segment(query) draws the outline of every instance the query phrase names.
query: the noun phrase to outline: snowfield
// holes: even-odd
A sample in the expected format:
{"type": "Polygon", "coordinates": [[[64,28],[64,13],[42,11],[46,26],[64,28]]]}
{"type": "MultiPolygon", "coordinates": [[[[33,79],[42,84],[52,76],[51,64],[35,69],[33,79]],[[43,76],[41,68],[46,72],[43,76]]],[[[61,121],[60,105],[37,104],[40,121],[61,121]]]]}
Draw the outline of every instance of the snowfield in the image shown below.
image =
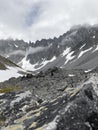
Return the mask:
{"type": "Polygon", "coordinates": [[[23,69],[21,69],[17,67],[9,67],[7,66],[8,69],[4,70],[0,70],[0,82],[6,81],[7,80],[13,77],[18,77],[22,75],[18,73],[18,72],[22,70],[23,69]]]}

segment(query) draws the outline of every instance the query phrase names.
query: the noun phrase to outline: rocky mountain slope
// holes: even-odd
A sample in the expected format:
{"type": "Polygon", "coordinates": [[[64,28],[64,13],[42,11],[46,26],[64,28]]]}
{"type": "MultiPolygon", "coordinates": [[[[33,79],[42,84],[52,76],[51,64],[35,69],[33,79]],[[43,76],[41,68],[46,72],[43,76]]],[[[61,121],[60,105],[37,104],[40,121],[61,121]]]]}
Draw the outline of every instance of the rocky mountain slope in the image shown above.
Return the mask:
{"type": "Polygon", "coordinates": [[[85,73],[81,70],[74,70],[68,71],[55,68],[54,69],[50,69],[43,73],[38,74],[34,76],[35,75],[29,75],[17,78],[13,78],[8,81],[5,82],[0,84],[0,124],[1,130],[18,130],[16,129],[23,130],[97,130],[98,128],[98,73],[85,73]]]}
{"type": "Polygon", "coordinates": [[[13,61],[25,69],[28,70],[35,72],[39,72],[55,66],[62,68],[71,69],[71,68],[78,69],[91,70],[97,67],[98,61],[97,53],[98,55],[98,28],[97,26],[93,26],[87,25],[89,26],[78,26],[70,29],[69,31],[57,38],[51,39],[42,39],[41,41],[37,41],[34,43],[29,42],[28,44],[25,42],[21,40],[20,41],[18,40],[1,40],[0,43],[0,53],[3,54],[11,60],[13,61]]]}
{"type": "MultiPolygon", "coordinates": [[[[0,51],[1,55],[3,55],[8,58],[0,57],[0,71],[8,73],[7,71],[11,72],[9,77],[10,79],[0,83],[0,130],[98,130],[98,62],[98,56],[97,58],[98,50],[98,26],[78,26],[71,29],[67,32],[58,38],[50,39],[47,40],[43,39],[34,43],[29,42],[28,44],[21,40],[0,40],[0,46],[1,44],[0,51]],[[19,70],[21,69],[23,73],[24,72],[21,68],[10,61],[6,58],[10,59],[22,67],[26,70],[30,70],[30,73],[25,74],[24,76],[20,76],[19,70]],[[15,78],[17,73],[19,77],[15,78]],[[13,68],[15,73],[12,72],[13,68]]],[[[5,78],[1,73],[0,79],[5,78]]]]}

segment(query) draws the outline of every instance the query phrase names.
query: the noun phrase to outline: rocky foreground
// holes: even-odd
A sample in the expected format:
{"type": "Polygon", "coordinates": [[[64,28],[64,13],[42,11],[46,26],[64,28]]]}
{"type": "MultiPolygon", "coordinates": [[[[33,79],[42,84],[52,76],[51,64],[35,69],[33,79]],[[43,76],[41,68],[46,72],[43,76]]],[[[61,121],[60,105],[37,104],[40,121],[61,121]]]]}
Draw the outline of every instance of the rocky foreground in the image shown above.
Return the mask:
{"type": "Polygon", "coordinates": [[[20,77],[16,79],[17,78],[13,78],[3,83],[0,83],[0,129],[3,130],[98,130],[98,74],[96,73],[89,73],[91,72],[86,73],[81,70],[72,70],[74,71],[64,70],[63,70],[55,68],[53,69],[49,69],[48,71],[44,72],[40,72],[39,74],[35,75],[28,74],[27,76],[20,77]]]}

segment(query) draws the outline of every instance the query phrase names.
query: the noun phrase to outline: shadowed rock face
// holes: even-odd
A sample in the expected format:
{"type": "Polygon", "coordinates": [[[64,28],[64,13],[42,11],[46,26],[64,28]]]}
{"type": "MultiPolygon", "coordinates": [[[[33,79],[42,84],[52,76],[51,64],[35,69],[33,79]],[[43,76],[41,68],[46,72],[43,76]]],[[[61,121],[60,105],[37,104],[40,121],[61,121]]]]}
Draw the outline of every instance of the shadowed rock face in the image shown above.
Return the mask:
{"type": "Polygon", "coordinates": [[[37,75],[28,75],[24,77],[15,78],[0,84],[0,90],[3,90],[3,93],[0,93],[0,124],[1,130],[18,130],[16,129],[23,130],[97,130],[98,128],[98,122],[97,124],[98,118],[98,74],[96,73],[85,73],[81,70],[75,70],[71,71],[59,69],[55,68],[56,69],[50,69],[37,75]],[[11,87],[11,90],[9,86],[14,86],[15,84],[15,87],[11,87]],[[8,90],[6,91],[4,93],[4,90],[8,90]],[[73,74],[74,76],[71,75],[73,74]]]}
{"type": "Polygon", "coordinates": [[[98,98],[95,92],[94,92],[91,84],[86,85],[83,89],[82,89],[78,95],[73,101],[74,105],[73,103],[71,106],[65,114],[66,115],[62,115],[61,118],[60,122],[58,124],[58,130],[62,130],[66,129],[71,130],[88,130],[92,129],[93,130],[97,130],[98,128],[98,123],[96,124],[97,121],[95,120],[98,120],[97,115],[98,112],[96,108],[98,108],[98,104],[97,103],[98,99],[96,98],[98,98]],[[91,99],[85,92],[86,91],[90,91],[88,92],[92,93],[91,97],[94,96],[94,100],[91,99]],[[94,114],[95,112],[96,114],[96,115],[94,114]],[[91,119],[92,116],[92,121],[91,119]]]}

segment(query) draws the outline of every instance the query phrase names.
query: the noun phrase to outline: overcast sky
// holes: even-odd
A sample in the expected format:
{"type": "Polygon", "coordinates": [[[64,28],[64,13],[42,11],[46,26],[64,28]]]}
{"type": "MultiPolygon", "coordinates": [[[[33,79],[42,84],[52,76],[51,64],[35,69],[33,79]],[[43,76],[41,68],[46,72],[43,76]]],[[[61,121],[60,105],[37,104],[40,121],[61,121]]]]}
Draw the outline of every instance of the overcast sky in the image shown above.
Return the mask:
{"type": "Polygon", "coordinates": [[[92,24],[97,24],[98,22],[98,0],[0,0],[0,39],[5,38],[14,38],[23,39],[27,41],[32,40],[30,41],[34,41],[38,39],[47,38],[53,38],[54,36],[58,36],[66,32],[71,26],[81,24],[87,23],[92,24]]]}

